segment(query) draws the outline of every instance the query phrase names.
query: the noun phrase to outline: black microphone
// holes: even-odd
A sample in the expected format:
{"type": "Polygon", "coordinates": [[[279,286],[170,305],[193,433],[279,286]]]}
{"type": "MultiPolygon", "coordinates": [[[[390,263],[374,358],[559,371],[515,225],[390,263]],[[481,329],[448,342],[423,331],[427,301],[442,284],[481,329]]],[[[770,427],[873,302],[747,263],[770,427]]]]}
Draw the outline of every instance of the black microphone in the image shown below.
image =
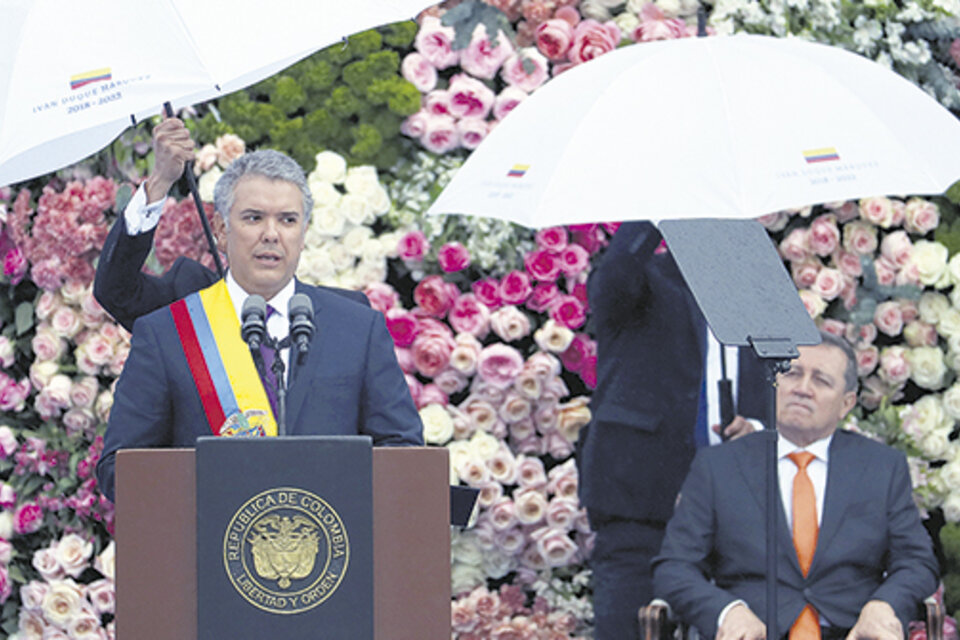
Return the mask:
{"type": "Polygon", "coordinates": [[[249,346],[251,350],[258,350],[265,339],[266,333],[266,301],[262,296],[255,294],[247,297],[242,307],[241,316],[242,323],[241,330],[241,337],[249,346]]]}
{"type": "Polygon", "coordinates": [[[290,299],[288,305],[288,315],[290,319],[289,333],[298,352],[298,358],[306,354],[309,349],[309,343],[315,333],[315,326],[313,321],[314,311],[311,299],[306,294],[295,294],[290,299]]]}

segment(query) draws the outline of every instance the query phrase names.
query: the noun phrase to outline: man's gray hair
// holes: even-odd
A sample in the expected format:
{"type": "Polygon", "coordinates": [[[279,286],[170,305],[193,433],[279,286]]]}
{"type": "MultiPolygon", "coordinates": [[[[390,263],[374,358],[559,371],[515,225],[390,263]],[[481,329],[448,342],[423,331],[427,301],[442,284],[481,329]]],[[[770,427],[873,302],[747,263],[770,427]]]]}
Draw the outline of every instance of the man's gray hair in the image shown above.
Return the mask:
{"type": "Polygon", "coordinates": [[[313,206],[313,199],[303,171],[299,164],[287,155],[273,149],[266,149],[245,154],[234,160],[217,181],[214,191],[214,205],[228,227],[229,221],[229,213],[233,204],[236,185],[246,175],[258,175],[273,180],[280,180],[292,183],[300,189],[303,199],[304,226],[309,222],[313,206]]]}
{"type": "Polygon", "coordinates": [[[857,360],[856,355],[851,345],[843,338],[822,330],[820,330],[820,335],[822,340],[822,344],[832,346],[842,351],[847,361],[844,374],[845,391],[856,391],[858,387],[857,360]]]}

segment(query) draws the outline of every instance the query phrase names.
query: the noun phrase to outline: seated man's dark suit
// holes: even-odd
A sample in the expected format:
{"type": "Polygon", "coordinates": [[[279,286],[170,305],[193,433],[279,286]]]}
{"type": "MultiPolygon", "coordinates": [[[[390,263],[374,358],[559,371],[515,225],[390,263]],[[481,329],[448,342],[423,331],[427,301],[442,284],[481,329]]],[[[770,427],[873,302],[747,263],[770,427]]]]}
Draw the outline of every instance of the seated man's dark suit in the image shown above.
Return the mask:
{"type": "MultiPolygon", "coordinates": [[[[629,636],[626,626],[636,627],[636,609],[652,598],[652,577],[649,562],[659,549],[665,525],[672,513],[676,497],[695,452],[694,436],[706,354],[706,323],[669,250],[658,250],[662,237],[650,222],[623,223],[590,276],[589,287],[592,326],[598,342],[598,383],[591,400],[592,420],[585,433],[578,459],[580,470],[580,496],[598,536],[592,559],[599,639],[629,636]],[[619,621],[605,628],[605,615],[619,621]]],[[[765,384],[760,365],[752,355],[741,349],[737,414],[749,418],[764,419],[765,384]]]]}
{"type": "MultiPolygon", "coordinates": [[[[161,279],[138,274],[149,245],[143,248],[144,237],[123,234],[122,219],[115,227],[98,269],[96,293],[101,304],[121,321],[135,325],[130,354],[118,382],[101,460],[97,467],[99,487],[110,498],[113,494],[114,455],[118,448],[176,446],[193,446],[197,437],[211,434],[169,307],[162,306],[216,281],[216,277],[196,262],[183,259],[161,279]],[[135,294],[114,290],[124,282],[135,289],[135,294]],[[135,319],[151,305],[162,308],[135,319]]],[[[314,307],[316,329],[305,364],[297,367],[287,397],[287,434],[292,435],[371,435],[375,445],[423,445],[422,425],[396,358],[383,315],[358,301],[364,294],[307,285],[296,281],[296,292],[310,296],[314,307]]]]}
{"type": "MultiPolygon", "coordinates": [[[[908,466],[902,453],[854,433],[837,430],[829,447],[827,482],[816,550],[808,577],[803,577],[782,507],[778,509],[778,631],[784,635],[808,602],[834,627],[849,629],[856,623],[861,608],[868,600],[883,600],[893,607],[904,628],[915,617],[917,604],[937,587],[937,566],[929,537],[922,525],[913,498],[908,466]]],[[[734,599],[743,599],[760,618],[766,615],[764,439],[759,433],[720,446],[699,451],[685,482],[676,511],[668,526],[660,555],[654,560],[656,595],[668,600],[680,617],[708,636],[716,635],[719,613],[734,599]]]]}

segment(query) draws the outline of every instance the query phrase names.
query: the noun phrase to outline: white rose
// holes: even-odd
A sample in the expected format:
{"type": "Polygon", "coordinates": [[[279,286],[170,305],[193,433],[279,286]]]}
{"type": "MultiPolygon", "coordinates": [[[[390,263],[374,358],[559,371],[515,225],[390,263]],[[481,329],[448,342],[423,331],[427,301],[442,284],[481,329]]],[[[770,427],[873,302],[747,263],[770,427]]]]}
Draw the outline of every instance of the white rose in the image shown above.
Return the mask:
{"type": "Polygon", "coordinates": [[[357,226],[347,232],[342,239],[342,245],[347,252],[351,255],[357,257],[362,255],[364,246],[367,241],[372,238],[373,232],[371,228],[366,226],[357,226]]]}
{"type": "Polygon", "coordinates": [[[455,563],[452,568],[451,575],[451,580],[452,594],[456,595],[472,591],[486,582],[486,576],[482,566],[471,565],[459,563],[455,563]]]}
{"type": "Polygon", "coordinates": [[[545,351],[556,353],[561,353],[567,349],[575,336],[573,331],[556,323],[553,319],[549,319],[538,329],[534,333],[534,339],[539,348],[545,351]]]}
{"type": "Polygon", "coordinates": [[[335,275],[335,267],[326,248],[320,249],[308,250],[303,253],[299,262],[297,272],[298,277],[309,282],[318,284],[327,282],[335,275]]]}
{"type": "Polygon", "coordinates": [[[469,530],[451,539],[451,556],[454,562],[458,564],[464,564],[477,566],[481,564],[484,551],[479,541],[476,530],[469,530]]]}
{"type": "Polygon", "coordinates": [[[348,194],[354,194],[366,198],[372,194],[380,186],[375,167],[367,165],[350,168],[347,172],[344,184],[348,194]]]}
{"type": "Polygon", "coordinates": [[[389,211],[391,206],[391,201],[389,195],[382,185],[377,184],[376,187],[366,194],[366,199],[372,210],[375,215],[381,215],[389,211]]]}
{"type": "Polygon", "coordinates": [[[41,608],[43,614],[47,621],[60,627],[65,627],[80,613],[83,599],[81,589],[71,580],[55,580],[50,583],[50,589],[44,596],[41,608]]]}
{"type": "Polygon", "coordinates": [[[960,461],[955,456],[955,458],[940,468],[940,478],[946,487],[956,487],[960,488],[960,461]]]}
{"type": "Polygon", "coordinates": [[[423,426],[423,435],[424,439],[427,444],[443,445],[451,439],[453,435],[453,420],[447,411],[442,405],[434,403],[422,408],[419,413],[423,426]]]}
{"type": "Polygon", "coordinates": [[[946,412],[942,403],[936,395],[929,394],[922,397],[910,407],[909,413],[912,417],[915,425],[920,434],[925,435],[952,425],[952,422],[946,412]]]}
{"type": "Polygon", "coordinates": [[[955,420],[960,420],[960,383],[955,383],[942,395],[942,404],[946,414],[955,420]]]}
{"type": "Polygon", "coordinates": [[[948,253],[947,247],[939,243],[919,239],[915,244],[908,266],[915,267],[921,283],[928,286],[938,285],[942,277],[946,273],[948,253]]]}
{"type": "Polygon", "coordinates": [[[919,444],[921,449],[926,457],[933,459],[939,459],[949,450],[949,429],[939,429],[931,432],[926,435],[919,444]]]}
{"type": "Polygon", "coordinates": [[[324,151],[316,154],[316,168],[311,173],[311,177],[315,177],[320,180],[335,184],[339,184],[343,182],[347,175],[347,165],[345,159],[338,154],[332,151],[324,151]]]}
{"type": "MultiPolygon", "coordinates": [[[[312,232],[330,238],[336,238],[343,234],[346,219],[339,207],[335,206],[315,206],[313,212],[308,235],[312,232]]],[[[316,242],[308,236],[307,243],[312,245],[316,242]]]]}
{"type": "Polygon", "coordinates": [[[336,271],[343,271],[347,269],[351,269],[354,265],[355,259],[342,244],[338,243],[329,246],[329,256],[333,264],[336,271]]]}
{"type": "Polygon", "coordinates": [[[680,16],[683,8],[679,0],[655,0],[655,4],[661,9],[667,18],[675,18],[680,16]]]}
{"type": "Polygon", "coordinates": [[[365,196],[352,193],[347,193],[342,197],[338,208],[346,219],[354,225],[364,225],[372,223],[375,218],[373,207],[368,202],[365,196]]]}
{"type": "Polygon", "coordinates": [[[9,511],[5,510],[0,512],[0,538],[11,540],[13,535],[13,522],[12,513],[9,511]]]}
{"type": "Polygon", "coordinates": [[[94,568],[98,571],[105,577],[115,581],[115,543],[111,540],[107,547],[103,550],[94,562],[94,568]]]}
{"type": "Polygon", "coordinates": [[[220,167],[215,165],[214,167],[204,173],[197,182],[197,186],[202,202],[214,202],[214,190],[216,183],[222,175],[223,171],[220,167]]]}
{"type": "Polygon", "coordinates": [[[354,272],[356,279],[356,285],[352,288],[364,288],[372,284],[386,281],[387,271],[386,260],[372,261],[363,260],[356,268],[354,272]]]}
{"type": "Polygon", "coordinates": [[[954,490],[943,503],[942,507],[945,519],[949,522],[960,522],[960,492],[954,490]]]}
{"type": "Polygon", "coordinates": [[[396,258],[398,255],[399,241],[404,234],[396,231],[384,233],[376,239],[382,244],[381,253],[382,255],[388,258],[396,258]]]}
{"type": "Polygon", "coordinates": [[[501,443],[499,439],[484,431],[476,431],[469,442],[471,452],[482,460],[486,460],[496,454],[500,447],[501,443]]]}
{"type": "Polygon", "coordinates": [[[317,209],[321,207],[338,207],[342,198],[342,194],[334,185],[329,182],[316,180],[308,183],[314,203],[313,216],[317,215],[317,209]]]}
{"type": "Polygon", "coordinates": [[[947,338],[960,334],[960,311],[955,308],[950,308],[940,314],[940,319],[937,325],[937,331],[943,336],[947,338]]]}
{"type": "Polygon", "coordinates": [[[512,556],[497,550],[493,550],[483,555],[482,567],[487,577],[496,580],[503,577],[516,568],[516,559],[512,556]]]}
{"type": "Polygon", "coordinates": [[[944,294],[928,291],[922,294],[918,302],[918,312],[921,320],[929,324],[937,324],[942,314],[952,307],[950,300],[944,294]]]}
{"type": "Polygon", "coordinates": [[[386,255],[384,251],[384,247],[379,238],[371,237],[364,241],[360,249],[360,256],[364,261],[375,262],[379,262],[386,259],[386,255]]]}
{"type": "Polygon", "coordinates": [[[76,534],[67,534],[58,543],[56,549],[56,557],[59,563],[67,574],[75,578],[87,568],[89,559],[93,551],[93,544],[76,534]]]}
{"type": "MultiPolygon", "coordinates": [[[[614,17],[613,21],[620,29],[622,34],[630,34],[639,26],[640,22],[636,14],[630,11],[625,11],[614,17]]],[[[644,0],[645,3],[648,0],[644,0]]]]}
{"type": "Polygon", "coordinates": [[[911,377],[917,385],[926,389],[935,390],[941,388],[946,368],[942,352],[939,347],[916,347],[906,352],[906,356],[911,368],[911,377]]]}

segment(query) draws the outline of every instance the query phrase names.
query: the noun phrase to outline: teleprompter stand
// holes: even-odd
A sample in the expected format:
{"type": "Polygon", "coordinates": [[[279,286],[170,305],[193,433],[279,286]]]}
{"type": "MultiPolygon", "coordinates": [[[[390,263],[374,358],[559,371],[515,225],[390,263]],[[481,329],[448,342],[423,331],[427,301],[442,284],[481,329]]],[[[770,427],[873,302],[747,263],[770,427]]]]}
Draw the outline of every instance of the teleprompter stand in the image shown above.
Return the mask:
{"type": "Polygon", "coordinates": [[[750,347],[762,362],[769,382],[766,427],[766,503],[767,591],[765,620],[768,640],[780,639],[777,621],[777,530],[780,505],[777,466],[776,395],[776,375],[789,368],[789,360],[798,357],[797,345],[814,345],[820,343],[819,333],[798,296],[796,290],[766,232],[760,224],[751,220],[692,219],[663,221],[658,225],[682,274],[716,338],[723,345],[750,347]]]}

